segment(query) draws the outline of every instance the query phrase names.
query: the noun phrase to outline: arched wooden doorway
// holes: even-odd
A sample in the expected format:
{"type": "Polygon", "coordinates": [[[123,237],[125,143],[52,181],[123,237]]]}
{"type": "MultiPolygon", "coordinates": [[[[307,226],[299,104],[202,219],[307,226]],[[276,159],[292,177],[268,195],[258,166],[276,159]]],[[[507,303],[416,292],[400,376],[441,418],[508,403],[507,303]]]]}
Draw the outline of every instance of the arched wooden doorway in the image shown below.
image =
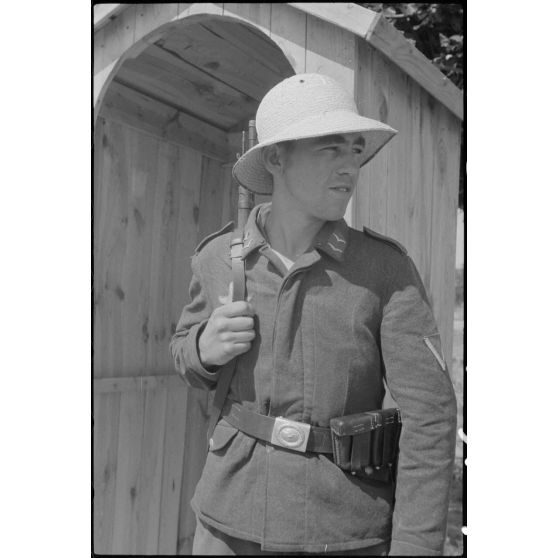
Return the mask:
{"type": "Polygon", "coordinates": [[[94,234],[94,551],[103,554],[189,554],[195,522],[188,504],[205,459],[206,393],[189,390],[175,374],[167,346],[182,306],[188,301],[189,260],[199,240],[236,216],[236,187],[231,183],[230,170],[240,149],[240,135],[267,89],[295,72],[278,46],[256,28],[228,17],[197,15],[161,26],[132,46],[113,67],[96,103],[93,218],[94,234]]]}

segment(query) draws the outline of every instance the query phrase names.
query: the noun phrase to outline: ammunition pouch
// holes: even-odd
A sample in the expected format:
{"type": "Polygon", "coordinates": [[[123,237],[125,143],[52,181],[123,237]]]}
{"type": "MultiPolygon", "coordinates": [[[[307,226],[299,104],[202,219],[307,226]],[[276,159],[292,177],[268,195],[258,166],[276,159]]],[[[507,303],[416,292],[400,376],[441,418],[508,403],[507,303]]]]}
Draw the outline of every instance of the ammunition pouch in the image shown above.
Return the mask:
{"type": "Polygon", "coordinates": [[[377,481],[388,482],[395,480],[401,424],[400,409],[392,408],[354,414],[331,419],[330,424],[334,461],[341,469],[359,477],[377,481]]]}

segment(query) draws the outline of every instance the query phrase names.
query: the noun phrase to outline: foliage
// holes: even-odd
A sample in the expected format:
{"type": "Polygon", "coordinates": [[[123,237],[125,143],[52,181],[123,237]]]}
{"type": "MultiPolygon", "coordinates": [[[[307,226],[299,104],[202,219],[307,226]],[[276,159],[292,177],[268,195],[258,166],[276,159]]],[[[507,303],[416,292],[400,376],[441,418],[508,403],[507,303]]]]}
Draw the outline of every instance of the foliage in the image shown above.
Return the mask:
{"type": "MultiPolygon", "coordinates": [[[[377,12],[381,12],[396,28],[403,32],[406,38],[429,59],[461,90],[464,86],[464,37],[463,33],[464,17],[462,4],[400,3],[357,3],[362,6],[377,12]]],[[[464,209],[465,199],[465,161],[464,138],[462,133],[461,165],[459,191],[459,207],[464,209]]]]}
{"type": "Polygon", "coordinates": [[[403,32],[406,38],[460,88],[463,88],[463,4],[400,3],[358,3],[362,6],[377,12],[381,12],[396,28],[403,32]]]}

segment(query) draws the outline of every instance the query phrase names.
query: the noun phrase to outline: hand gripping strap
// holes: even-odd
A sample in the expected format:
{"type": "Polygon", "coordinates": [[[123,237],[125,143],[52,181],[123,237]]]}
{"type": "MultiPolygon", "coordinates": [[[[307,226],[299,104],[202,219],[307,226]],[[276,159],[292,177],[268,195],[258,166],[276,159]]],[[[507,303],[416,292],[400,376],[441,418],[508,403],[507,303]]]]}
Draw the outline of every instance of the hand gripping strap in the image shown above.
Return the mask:
{"type": "MultiPolygon", "coordinates": [[[[237,359],[236,356],[224,366],[219,377],[214,395],[212,407],[208,425],[207,439],[208,443],[212,436],[216,425],[220,417],[236,367],[237,359]]],[[[232,299],[233,302],[245,299],[245,266],[242,258],[243,240],[243,230],[237,228],[231,236],[230,247],[231,262],[232,264],[233,288],[232,299]]]]}

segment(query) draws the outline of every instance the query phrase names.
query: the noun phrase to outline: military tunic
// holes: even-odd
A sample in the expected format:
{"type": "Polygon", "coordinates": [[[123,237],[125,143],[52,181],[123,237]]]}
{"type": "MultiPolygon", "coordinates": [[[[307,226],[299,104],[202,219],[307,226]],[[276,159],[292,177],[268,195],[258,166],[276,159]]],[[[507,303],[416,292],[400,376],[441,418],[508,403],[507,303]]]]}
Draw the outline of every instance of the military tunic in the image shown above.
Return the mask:
{"type": "MultiPolygon", "coordinates": [[[[247,293],[255,310],[255,338],[249,351],[239,356],[228,398],[257,413],[328,427],[330,418],[381,408],[384,392],[384,379],[403,414],[397,485],[356,478],[336,467],[329,454],[301,453],[279,448],[245,435],[221,419],[216,427],[207,460],[191,503],[195,513],[205,522],[231,536],[261,543],[263,551],[322,552],[362,548],[391,540],[391,554],[440,555],[443,547],[455,448],[456,400],[441,352],[440,337],[421,279],[410,257],[394,242],[352,229],[343,220],[325,223],[309,248],[288,271],[261,234],[271,204],[262,204],[253,209],[246,225],[244,249],[247,293]]],[[[229,252],[230,230],[226,229],[204,244],[192,258],[191,302],[184,308],[170,346],[177,370],[191,386],[214,389],[219,373],[206,370],[198,358],[197,339],[213,310],[229,300],[231,273],[229,252]]]]}

